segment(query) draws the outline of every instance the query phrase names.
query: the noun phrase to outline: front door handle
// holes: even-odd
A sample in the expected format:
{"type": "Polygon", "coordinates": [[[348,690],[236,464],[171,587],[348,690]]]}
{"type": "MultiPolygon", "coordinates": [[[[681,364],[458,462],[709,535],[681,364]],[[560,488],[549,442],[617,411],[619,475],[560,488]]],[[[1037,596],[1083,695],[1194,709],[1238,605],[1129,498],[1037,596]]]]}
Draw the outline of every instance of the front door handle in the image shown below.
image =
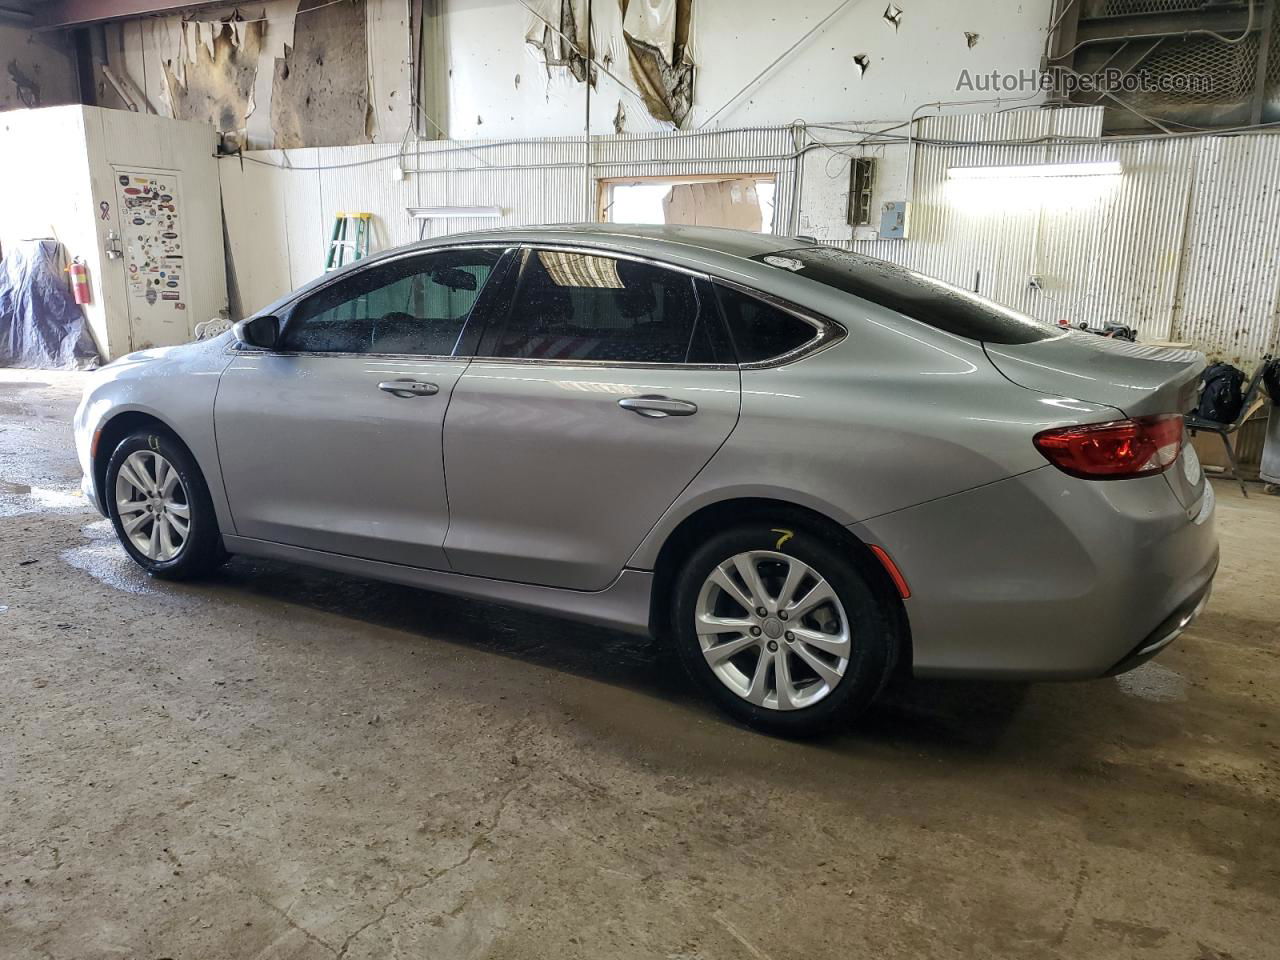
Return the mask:
{"type": "Polygon", "coordinates": [[[436,384],[408,379],[379,382],[378,388],[383,391],[402,398],[408,398],[420,396],[430,396],[438,393],[439,389],[436,384]]]}
{"type": "Polygon", "coordinates": [[[618,401],[619,406],[645,417],[656,418],[671,416],[691,416],[698,411],[697,405],[691,402],[658,395],[643,395],[643,396],[623,398],[618,401]]]}

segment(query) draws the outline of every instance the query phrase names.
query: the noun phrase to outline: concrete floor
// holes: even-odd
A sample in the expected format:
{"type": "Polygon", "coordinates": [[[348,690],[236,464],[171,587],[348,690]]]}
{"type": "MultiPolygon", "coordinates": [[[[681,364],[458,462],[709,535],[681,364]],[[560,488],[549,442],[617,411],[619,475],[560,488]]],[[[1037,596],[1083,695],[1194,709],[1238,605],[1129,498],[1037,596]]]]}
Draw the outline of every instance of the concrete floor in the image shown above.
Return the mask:
{"type": "Polygon", "coordinates": [[[282,565],[235,560],[212,582],[187,586],[148,581],[125,558],[107,526],[79,497],[68,422],[80,387],[75,375],[0,373],[0,958],[529,958],[1058,957],[1264,960],[1280,953],[1280,501],[1217,482],[1224,561],[1211,606],[1192,631],[1155,663],[1122,678],[1070,685],[909,684],[894,690],[855,730],[828,742],[798,745],[738,729],[698,700],[667,656],[647,641],[464,601],[282,565]]]}

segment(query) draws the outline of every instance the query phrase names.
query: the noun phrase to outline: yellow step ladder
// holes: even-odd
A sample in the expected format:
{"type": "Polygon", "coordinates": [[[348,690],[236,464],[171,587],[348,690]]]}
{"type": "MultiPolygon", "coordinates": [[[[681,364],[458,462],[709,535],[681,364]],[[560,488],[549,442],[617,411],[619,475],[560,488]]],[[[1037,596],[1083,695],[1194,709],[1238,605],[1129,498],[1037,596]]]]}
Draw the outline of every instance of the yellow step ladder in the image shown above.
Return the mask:
{"type": "Polygon", "coordinates": [[[355,262],[369,256],[370,235],[372,226],[372,214],[367,212],[336,212],[325,265],[326,272],[340,268],[349,262],[355,262]]]}

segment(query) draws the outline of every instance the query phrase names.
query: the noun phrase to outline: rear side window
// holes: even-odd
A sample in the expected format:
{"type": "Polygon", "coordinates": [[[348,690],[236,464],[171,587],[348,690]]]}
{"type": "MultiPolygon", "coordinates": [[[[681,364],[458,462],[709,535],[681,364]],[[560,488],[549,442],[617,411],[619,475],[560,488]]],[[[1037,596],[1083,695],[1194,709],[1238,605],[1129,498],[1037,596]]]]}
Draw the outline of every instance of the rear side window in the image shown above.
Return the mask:
{"type": "Polygon", "coordinates": [[[481,351],[493,356],[525,359],[652,363],[722,363],[714,344],[713,305],[704,303],[705,296],[689,275],[646,263],[585,253],[533,249],[526,255],[507,323],[493,346],[481,351]]]}
{"type": "Polygon", "coordinates": [[[745,293],[717,284],[716,293],[726,319],[739,363],[753,363],[772,360],[798,349],[815,339],[821,333],[815,325],[745,293]]]}
{"type": "Polygon", "coordinates": [[[970,339],[997,344],[1024,344],[1059,336],[1058,332],[1025,315],[955,286],[888,262],[831,247],[816,246],[786,250],[752,259],[796,274],[875,303],[946,332],[970,339]]]}
{"type": "Polygon", "coordinates": [[[288,317],[282,349],[303,352],[451,356],[466,320],[502,253],[495,249],[471,249],[439,252],[377,265],[358,271],[302,301],[288,317]]]}

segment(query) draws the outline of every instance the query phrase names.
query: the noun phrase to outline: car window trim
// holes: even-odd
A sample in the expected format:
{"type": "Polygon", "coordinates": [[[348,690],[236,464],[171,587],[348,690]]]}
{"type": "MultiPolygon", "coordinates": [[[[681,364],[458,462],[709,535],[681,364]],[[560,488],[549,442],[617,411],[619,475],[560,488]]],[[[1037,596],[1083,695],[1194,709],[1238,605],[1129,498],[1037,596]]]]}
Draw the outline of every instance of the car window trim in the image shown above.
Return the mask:
{"type": "MultiPolygon", "coordinates": [[[[275,314],[281,321],[280,337],[284,336],[293,313],[299,305],[332,286],[366,270],[377,269],[405,260],[461,250],[486,249],[499,251],[499,257],[494,267],[495,272],[502,266],[504,258],[519,250],[521,245],[514,243],[494,243],[489,241],[451,244],[425,249],[417,249],[376,259],[358,270],[346,271],[290,300],[275,314]]],[[[457,360],[465,362],[472,359],[472,355],[457,352],[457,346],[461,343],[474,314],[474,304],[455,342],[455,351],[449,354],[437,354],[331,351],[310,351],[257,348],[233,341],[230,349],[239,352],[278,356],[344,358],[370,358],[401,360],[457,360]]],[[[476,306],[482,301],[478,296],[476,306]]]]}
{"type": "MultiPolygon", "coordinates": [[[[488,328],[498,318],[486,317],[473,351],[441,355],[264,350],[233,341],[230,350],[284,356],[335,357],[376,357],[388,359],[459,360],[486,363],[501,363],[540,366],[585,366],[629,369],[762,370],[783,366],[813,355],[843,340],[848,331],[837,322],[759,288],[677,263],[597,245],[561,242],[544,244],[533,241],[506,242],[478,241],[451,244],[424,250],[418,249],[380,259],[368,267],[435,253],[471,249],[490,249],[502,251],[496,269],[502,265],[502,257],[517,258],[496,282],[511,284],[513,298],[525,258],[535,249],[586,254],[629,260],[679,272],[712,284],[720,284],[757,299],[811,324],[819,332],[815,338],[788,352],[762,361],[704,364],[500,357],[478,353],[488,328]]],[[[293,311],[300,303],[350,275],[344,273],[288,302],[279,312],[282,334],[293,311]]],[[[715,307],[718,318],[732,341],[732,334],[717,297],[715,307]]],[[[473,309],[456,341],[461,344],[475,318],[473,309]]],[[[508,321],[512,304],[508,304],[507,313],[500,321],[504,327],[508,321]]]]}
{"type": "MultiPolygon", "coordinates": [[[[521,242],[518,252],[519,262],[510,274],[511,298],[505,317],[501,317],[499,339],[509,323],[522,272],[530,254],[536,250],[582,254],[637,262],[687,275],[692,281],[701,280],[714,283],[715,278],[703,271],[651,257],[589,244],[521,242]]],[[[473,358],[473,362],[512,364],[532,366],[578,366],[626,369],[692,370],[738,370],[738,363],[691,363],[503,357],[477,353],[473,358]]],[[[724,327],[724,316],[717,303],[713,305],[714,319],[724,327]]],[[[477,351],[488,333],[486,328],[477,344],[477,351]]],[[[695,285],[695,295],[699,295],[695,285]]]]}

